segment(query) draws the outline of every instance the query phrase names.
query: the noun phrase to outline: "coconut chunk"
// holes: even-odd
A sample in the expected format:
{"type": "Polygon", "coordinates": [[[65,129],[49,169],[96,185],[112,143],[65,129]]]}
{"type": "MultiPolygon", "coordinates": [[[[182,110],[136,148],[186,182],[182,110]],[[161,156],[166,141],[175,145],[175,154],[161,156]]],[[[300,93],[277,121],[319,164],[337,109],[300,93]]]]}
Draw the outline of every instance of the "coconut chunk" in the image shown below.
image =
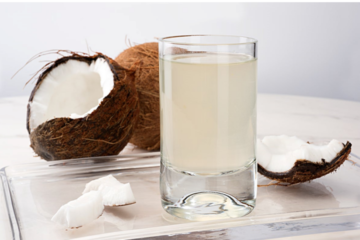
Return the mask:
{"type": "Polygon", "coordinates": [[[345,145],[339,141],[334,139],[325,145],[317,145],[308,143],[296,137],[290,137],[283,135],[281,136],[269,136],[257,141],[257,155],[258,169],[259,173],[277,182],[269,185],[290,185],[309,181],[323,176],[334,171],[342,165],[347,160],[350,153],[352,144],[348,141],[345,145]]]}
{"type": "Polygon", "coordinates": [[[292,137],[283,135],[281,136],[269,136],[265,137],[261,140],[257,140],[257,162],[263,167],[269,171],[276,172],[282,172],[290,170],[294,165],[296,161],[301,159],[316,163],[329,162],[334,159],[339,152],[343,149],[344,145],[339,141],[334,139],[326,145],[318,146],[319,145],[310,144],[294,136],[292,137]]]}
{"type": "Polygon", "coordinates": [[[67,228],[78,228],[83,226],[87,224],[101,216],[104,210],[103,200],[100,192],[91,191],[81,196],[77,199],[69,202],[61,207],[57,212],[52,218],[51,221],[55,222],[67,228]]]}
{"type": "Polygon", "coordinates": [[[100,185],[99,190],[103,197],[103,204],[106,206],[120,206],[132,204],[136,202],[130,184],[128,183],[125,184],[117,185],[103,185],[105,184],[100,185]]]}
{"type": "Polygon", "coordinates": [[[94,180],[86,184],[85,191],[84,189],[83,194],[84,194],[90,191],[98,191],[101,193],[103,200],[103,204],[106,206],[120,206],[132,204],[136,202],[131,187],[129,183],[124,184],[120,182],[114,177],[111,175],[109,175],[104,177],[94,180]]]}
{"type": "Polygon", "coordinates": [[[124,185],[118,181],[114,176],[110,174],[110,175],[94,180],[86,184],[85,188],[83,192],[83,194],[84,194],[91,191],[98,191],[101,185],[115,185],[119,184],[124,185]]]}

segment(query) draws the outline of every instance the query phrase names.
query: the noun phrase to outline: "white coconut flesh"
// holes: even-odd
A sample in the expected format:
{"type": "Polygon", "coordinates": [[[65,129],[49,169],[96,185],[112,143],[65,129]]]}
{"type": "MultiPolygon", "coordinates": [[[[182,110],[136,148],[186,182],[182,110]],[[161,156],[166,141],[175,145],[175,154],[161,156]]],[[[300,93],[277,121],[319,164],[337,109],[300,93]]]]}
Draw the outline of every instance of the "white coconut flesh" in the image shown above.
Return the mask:
{"type": "Polygon", "coordinates": [[[51,220],[67,228],[78,228],[87,224],[101,216],[104,210],[102,195],[98,192],[94,191],[91,191],[81,196],[77,199],[69,202],[61,207],[53,217],[51,220]]]}
{"type": "Polygon", "coordinates": [[[87,184],[82,194],[92,191],[98,191],[101,193],[103,200],[103,204],[106,206],[120,206],[132,204],[136,202],[133,192],[129,183],[124,184],[120,182],[114,177],[112,175],[108,175],[108,176],[97,179],[92,181],[87,184]]]}
{"type": "Polygon", "coordinates": [[[115,185],[119,183],[121,184],[114,176],[110,174],[110,175],[105,176],[89,182],[90,183],[87,183],[83,192],[83,194],[84,194],[91,191],[98,191],[101,185],[115,185]]]}
{"type": "Polygon", "coordinates": [[[72,119],[84,117],[97,109],[102,100],[110,93],[114,86],[114,76],[108,63],[102,58],[96,58],[90,65],[84,62],[76,60],[69,60],[65,63],[61,64],[50,71],[50,72],[43,80],[40,86],[35,93],[33,100],[30,104],[30,116],[29,123],[31,131],[41,124],[55,118],[67,117],[72,119]]]}
{"type": "Polygon", "coordinates": [[[265,137],[261,140],[257,140],[257,149],[256,153],[257,157],[257,162],[268,171],[275,172],[285,172],[291,169],[297,160],[307,160],[316,163],[329,162],[334,159],[344,146],[340,141],[334,139],[326,145],[318,145],[310,144],[294,136],[292,137],[283,135],[281,136],[269,136],[265,137]]]}
{"type": "Polygon", "coordinates": [[[120,206],[132,204],[136,202],[135,198],[130,185],[129,183],[125,183],[127,184],[111,185],[112,186],[106,185],[100,185],[99,190],[103,197],[103,204],[106,206],[120,206]]]}

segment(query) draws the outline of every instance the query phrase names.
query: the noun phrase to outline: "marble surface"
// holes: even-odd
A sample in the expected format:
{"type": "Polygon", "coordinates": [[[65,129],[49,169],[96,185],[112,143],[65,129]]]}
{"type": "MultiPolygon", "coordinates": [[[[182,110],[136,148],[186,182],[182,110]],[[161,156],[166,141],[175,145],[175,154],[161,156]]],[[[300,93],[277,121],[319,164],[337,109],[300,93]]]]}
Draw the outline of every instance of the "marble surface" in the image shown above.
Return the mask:
{"type": "MultiPolygon", "coordinates": [[[[360,156],[360,102],[355,102],[331,99],[316,98],[296,96],[278,95],[269,95],[259,94],[258,101],[258,136],[261,137],[268,135],[295,135],[305,140],[312,141],[328,141],[335,138],[343,142],[350,141],[353,145],[352,152],[360,156]]],[[[26,127],[26,111],[27,97],[15,97],[13,98],[0,98],[0,168],[10,165],[43,161],[37,157],[29,146],[30,144],[26,127]]],[[[0,239],[11,239],[11,234],[7,219],[3,197],[0,195],[0,239]]],[[[360,237],[360,231],[348,231],[346,236],[353,237],[360,237]]],[[[315,235],[307,237],[310,239],[317,239],[315,235]]]]}

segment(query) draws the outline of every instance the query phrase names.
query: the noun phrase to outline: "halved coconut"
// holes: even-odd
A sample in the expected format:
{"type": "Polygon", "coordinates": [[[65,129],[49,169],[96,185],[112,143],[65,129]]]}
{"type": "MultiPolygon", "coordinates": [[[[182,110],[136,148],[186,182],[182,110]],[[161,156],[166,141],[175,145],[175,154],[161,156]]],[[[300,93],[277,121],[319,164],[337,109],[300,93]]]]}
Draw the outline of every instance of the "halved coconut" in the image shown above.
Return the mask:
{"type": "Polygon", "coordinates": [[[131,137],[139,115],[139,105],[137,93],[134,83],[134,71],[122,67],[110,58],[99,53],[92,56],[85,56],[76,54],[58,59],[41,74],[31,95],[29,100],[27,116],[27,128],[30,135],[31,146],[40,157],[47,160],[53,160],[98,156],[113,155],[118,154],[125,146],[131,137]]]}
{"type": "Polygon", "coordinates": [[[77,228],[81,227],[87,224],[101,216],[104,210],[104,207],[101,194],[95,191],[91,191],[81,196],[77,199],[69,202],[61,207],[57,212],[52,218],[51,221],[55,222],[65,227],[70,229],[77,228]]]}
{"type": "Polygon", "coordinates": [[[283,135],[281,136],[269,136],[257,141],[257,160],[259,173],[271,179],[281,183],[290,184],[294,184],[309,181],[323,176],[337,169],[348,157],[351,151],[351,142],[344,144],[339,141],[334,139],[326,145],[318,146],[304,141],[296,137],[290,137],[283,135]]]}
{"type": "Polygon", "coordinates": [[[120,182],[114,177],[111,175],[110,175],[94,180],[86,184],[83,194],[85,194],[91,191],[99,191],[103,198],[103,204],[106,206],[113,206],[111,207],[128,205],[136,203],[135,198],[129,183],[124,184],[120,182]]]}

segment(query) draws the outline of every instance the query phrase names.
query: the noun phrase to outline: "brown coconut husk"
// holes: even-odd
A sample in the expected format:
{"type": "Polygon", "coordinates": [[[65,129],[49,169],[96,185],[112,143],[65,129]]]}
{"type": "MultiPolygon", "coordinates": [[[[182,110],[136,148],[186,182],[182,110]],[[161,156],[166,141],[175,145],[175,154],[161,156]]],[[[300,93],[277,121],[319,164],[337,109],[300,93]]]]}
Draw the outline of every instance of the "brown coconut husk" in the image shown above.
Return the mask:
{"type": "Polygon", "coordinates": [[[140,106],[140,114],[138,124],[130,141],[133,144],[141,148],[149,150],[160,150],[160,113],[159,90],[159,63],[158,42],[151,42],[134,46],[127,49],[118,55],[115,60],[121,65],[125,67],[131,67],[134,63],[141,62],[135,73],[135,79],[136,89],[138,93],[140,106]]]}
{"type": "Polygon", "coordinates": [[[85,56],[74,53],[70,56],[61,58],[53,62],[39,77],[30,97],[27,114],[27,128],[30,135],[31,146],[40,157],[46,160],[54,160],[89,157],[99,156],[114,155],[118,154],[126,145],[131,137],[139,116],[139,103],[134,81],[134,70],[122,67],[110,58],[100,53],[92,56],[85,56]],[[36,93],[46,76],[56,67],[70,60],[75,60],[84,62],[90,65],[90,63],[98,58],[102,58],[107,61],[114,76],[114,87],[107,97],[105,97],[96,110],[89,114],[83,118],[72,119],[68,118],[56,118],[41,124],[35,129],[30,132],[29,121],[31,114],[31,103],[36,93]]]}
{"type": "Polygon", "coordinates": [[[275,184],[268,184],[271,185],[291,185],[299,183],[311,181],[312,180],[323,176],[334,171],[341,166],[348,157],[351,151],[352,144],[349,142],[347,142],[342,149],[332,161],[328,162],[324,160],[320,163],[315,163],[307,160],[301,159],[297,160],[294,165],[291,169],[285,172],[275,172],[269,171],[259,164],[258,165],[258,172],[268,178],[277,181],[275,184]]]}

